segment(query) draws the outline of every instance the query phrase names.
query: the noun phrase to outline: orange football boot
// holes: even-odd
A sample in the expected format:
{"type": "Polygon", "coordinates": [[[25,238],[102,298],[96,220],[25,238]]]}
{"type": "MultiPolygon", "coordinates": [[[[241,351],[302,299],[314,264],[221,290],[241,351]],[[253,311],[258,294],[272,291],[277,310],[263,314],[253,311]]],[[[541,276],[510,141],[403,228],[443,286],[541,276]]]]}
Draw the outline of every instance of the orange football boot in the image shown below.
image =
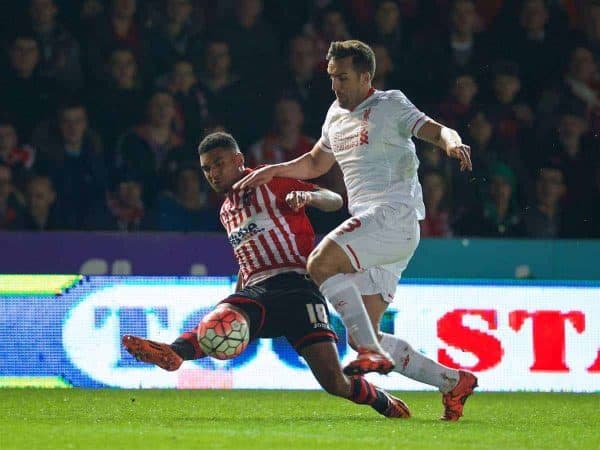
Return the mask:
{"type": "Polygon", "coordinates": [[[474,391],[477,386],[477,377],[473,374],[469,372],[460,370],[459,373],[459,380],[456,386],[449,392],[442,395],[442,401],[445,408],[443,416],[439,419],[447,421],[457,421],[463,414],[464,405],[467,399],[474,391]]]}
{"type": "Polygon", "coordinates": [[[122,343],[127,351],[139,361],[156,365],[167,371],[175,371],[182,365],[183,359],[167,344],[153,341],[130,335],[124,335],[122,338],[122,343]]]}
{"type": "Polygon", "coordinates": [[[389,401],[388,408],[382,413],[385,417],[392,418],[410,418],[411,414],[410,410],[404,401],[384,391],[384,393],[387,397],[389,401]]]}
{"type": "Polygon", "coordinates": [[[357,358],[346,366],[343,370],[344,374],[351,376],[363,375],[370,372],[376,372],[382,374],[387,374],[394,369],[395,363],[387,353],[380,353],[376,351],[364,348],[359,348],[357,358]]]}

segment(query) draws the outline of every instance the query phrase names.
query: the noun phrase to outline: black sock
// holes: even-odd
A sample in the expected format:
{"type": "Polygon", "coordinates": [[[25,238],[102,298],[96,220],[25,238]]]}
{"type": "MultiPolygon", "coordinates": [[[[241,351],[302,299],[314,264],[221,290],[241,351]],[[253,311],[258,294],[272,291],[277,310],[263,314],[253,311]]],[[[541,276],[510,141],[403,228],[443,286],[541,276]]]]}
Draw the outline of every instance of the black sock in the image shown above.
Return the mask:
{"type": "Polygon", "coordinates": [[[389,400],[388,398],[380,388],[375,388],[376,392],[376,397],[375,401],[371,404],[371,407],[377,411],[378,413],[383,414],[387,409],[389,405],[389,400]]]}
{"type": "Polygon", "coordinates": [[[191,360],[195,359],[195,350],[193,344],[188,340],[181,338],[177,338],[170,346],[179,356],[185,360],[191,360]]]}

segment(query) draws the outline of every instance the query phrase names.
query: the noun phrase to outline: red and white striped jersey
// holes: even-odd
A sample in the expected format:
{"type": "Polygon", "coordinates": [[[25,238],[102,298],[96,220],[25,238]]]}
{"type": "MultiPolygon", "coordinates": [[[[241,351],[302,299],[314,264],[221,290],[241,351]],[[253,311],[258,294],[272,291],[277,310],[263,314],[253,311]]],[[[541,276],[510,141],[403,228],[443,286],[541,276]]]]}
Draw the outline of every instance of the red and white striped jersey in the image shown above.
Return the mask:
{"type": "Polygon", "coordinates": [[[220,209],[220,219],[226,230],[240,268],[243,286],[254,284],[281,273],[291,271],[306,273],[307,257],[314,247],[315,235],[311,224],[303,208],[296,212],[286,204],[285,198],[288,193],[294,191],[312,191],[318,188],[313,184],[288,178],[275,178],[266,184],[257,188],[229,192],[220,209]]]}

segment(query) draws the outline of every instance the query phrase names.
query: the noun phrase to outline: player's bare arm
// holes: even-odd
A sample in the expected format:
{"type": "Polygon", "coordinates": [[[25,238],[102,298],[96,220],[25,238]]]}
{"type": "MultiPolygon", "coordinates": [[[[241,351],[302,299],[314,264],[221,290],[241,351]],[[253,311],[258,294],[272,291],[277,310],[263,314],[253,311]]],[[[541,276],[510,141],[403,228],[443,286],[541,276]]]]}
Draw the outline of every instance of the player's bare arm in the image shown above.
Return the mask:
{"type": "Polygon", "coordinates": [[[460,171],[472,170],[472,164],[470,154],[470,146],[463,144],[460,136],[456,131],[441,124],[429,118],[417,133],[417,137],[430,143],[442,148],[449,157],[460,160],[460,171]]]}
{"type": "Polygon", "coordinates": [[[311,151],[295,159],[288,162],[273,165],[269,165],[256,170],[243,178],[233,185],[234,190],[253,188],[263,185],[271,181],[273,177],[277,177],[292,178],[301,180],[314,179],[328,172],[335,162],[335,158],[332,153],[327,152],[322,149],[318,141],[313,147],[311,151]]]}
{"type": "Polygon", "coordinates": [[[296,211],[306,206],[311,206],[326,212],[331,212],[340,209],[343,205],[343,200],[340,195],[327,189],[320,188],[314,191],[293,191],[288,193],[285,200],[290,207],[296,211]]]}

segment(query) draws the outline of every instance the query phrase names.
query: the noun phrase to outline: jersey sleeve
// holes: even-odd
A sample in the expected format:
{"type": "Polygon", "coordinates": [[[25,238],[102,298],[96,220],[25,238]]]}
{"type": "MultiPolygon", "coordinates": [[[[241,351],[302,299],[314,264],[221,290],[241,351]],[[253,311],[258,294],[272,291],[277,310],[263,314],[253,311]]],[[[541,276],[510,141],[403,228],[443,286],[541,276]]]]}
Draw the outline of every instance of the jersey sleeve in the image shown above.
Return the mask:
{"type": "Polygon", "coordinates": [[[332,104],[327,112],[325,120],[322,126],[322,131],[321,136],[318,142],[322,150],[329,153],[333,153],[331,142],[329,136],[329,128],[331,115],[333,104],[332,104]]]}
{"type": "Polygon", "coordinates": [[[396,123],[398,127],[399,133],[407,137],[416,136],[418,132],[428,118],[426,114],[422,112],[400,91],[392,91],[390,96],[388,108],[390,108],[389,115],[396,123]]]}

